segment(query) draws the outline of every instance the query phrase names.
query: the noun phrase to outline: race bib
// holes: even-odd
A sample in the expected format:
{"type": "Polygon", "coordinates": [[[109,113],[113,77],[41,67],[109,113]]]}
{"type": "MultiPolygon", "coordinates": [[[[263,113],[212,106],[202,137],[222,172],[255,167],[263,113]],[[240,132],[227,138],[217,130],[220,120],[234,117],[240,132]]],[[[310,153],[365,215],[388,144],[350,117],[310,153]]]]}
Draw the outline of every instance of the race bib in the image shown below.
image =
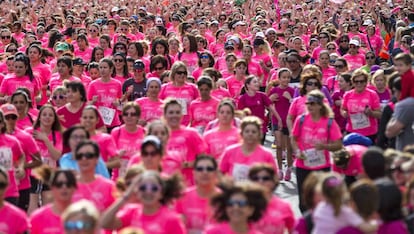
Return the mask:
{"type": "Polygon", "coordinates": [[[107,125],[111,125],[112,122],[115,116],[116,110],[111,108],[100,106],[98,109],[103,119],[104,124],[107,125]]]}
{"type": "Polygon", "coordinates": [[[47,165],[51,167],[51,168],[55,168],[56,167],[56,163],[55,160],[54,160],[50,158],[42,157],[42,162],[47,165]]]}
{"type": "Polygon", "coordinates": [[[305,157],[304,161],[304,165],[307,167],[318,167],[322,166],[326,164],[326,160],[325,155],[323,150],[316,150],[315,148],[311,148],[311,149],[304,150],[303,153],[305,157]]]}
{"type": "Polygon", "coordinates": [[[13,167],[13,155],[11,149],[6,147],[1,147],[0,150],[0,165],[4,167],[7,171],[11,170],[13,167]]]}
{"type": "Polygon", "coordinates": [[[185,99],[179,98],[176,100],[178,101],[182,108],[182,113],[183,115],[187,115],[187,103],[185,99]]]}
{"type": "Polygon", "coordinates": [[[352,126],[352,127],[354,130],[367,128],[368,127],[370,126],[370,122],[368,117],[363,113],[356,113],[354,114],[350,114],[350,118],[352,126]]]}
{"type": "Polygon", "coordinates": [[[250,167],[247,165],[235,163],[233,168],[232,175],[234,180],[237,181],[247,180],[248,178],[248,174],[250,167]]]}
{"type": "Polygon", "coordinates": [[[205,126],[196,126],[195,128],[197,129],[198,133],[202,136],[204,132],[205,128],[205,126]]]}
{"type": "Polygon", "coordinates": [[[129,162],[129,159],[125,158],[121,158],[121,165],[119,169],[119,177],[123,177],[126,174],[128,162],[129,162]]]}

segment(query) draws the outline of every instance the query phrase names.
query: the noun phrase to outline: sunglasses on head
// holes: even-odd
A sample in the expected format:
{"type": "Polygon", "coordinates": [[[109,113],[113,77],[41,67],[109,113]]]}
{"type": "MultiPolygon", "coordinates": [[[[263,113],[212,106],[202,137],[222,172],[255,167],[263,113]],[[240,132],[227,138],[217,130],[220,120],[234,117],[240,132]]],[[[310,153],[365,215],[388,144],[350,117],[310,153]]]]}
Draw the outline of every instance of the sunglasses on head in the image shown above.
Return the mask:
{"type": "Polygon", "coordinates": [[[82,158],[91,159],[96,157],[97,155],[94,153],[79,153],[75,155],[75,159],[77,160],[81,160],[82,158]]]}

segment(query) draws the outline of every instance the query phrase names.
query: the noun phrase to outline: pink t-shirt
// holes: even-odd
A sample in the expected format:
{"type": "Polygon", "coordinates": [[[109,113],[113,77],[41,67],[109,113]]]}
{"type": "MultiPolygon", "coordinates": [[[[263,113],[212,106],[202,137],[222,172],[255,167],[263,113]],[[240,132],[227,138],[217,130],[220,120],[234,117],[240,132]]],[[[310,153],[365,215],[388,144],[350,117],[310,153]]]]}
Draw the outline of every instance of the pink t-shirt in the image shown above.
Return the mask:
{"type": "MultiPolygon", "coordinates": [[[[219,223],[210,225],[205,228],[203,233],[206,234],[237,234],[237,233],[233,231],[230,225],[226,222],[227,223],[219,223]]],[[[247,233],[245,234],[265,234],[251,227],[247,233]]]]}
{"type": "Polygon", "coordinates": [[[192,101],[190,105],[189,111],[191,126],[195,128],[199,131],[200,135],[204,130],[209,121],[216,119],[217,110],[217,107],[220,101],[214,98],[210,98],[210,99],[206,101],[202,101],[201,98],[192,101]]]}
{"type": "MultiPolygon", "coordinates": [[[[36,143],[39,149],[40,154],[42,157],[42,162],[47,165],[55,169],[57,165],[56,162],[51,156],[47,146],[46,145],[43,141],[39,140],[35,140],[36,143]]],[[[54,131],[52,131],[48,136],[49,141],[52,143],[55,148],[61,152],[63,147],[62,137],[60,132],[54,131]]],[[[25,131],[31,135],[35,131],[39,131],[39,129],[34,130],[33,128],[29,128],[25,131]]]]}
{"type": "MultiPolygon", "coordinates": [[[[171,131],[171,135],[167,147],[168,151],[173,153],[173,155],[179,156],[181,162],[190,162],[194,161],[197,155],[206,151],[205,143],[199,134],[196,130],[192,128],[188,128],[181,126],[180,129],[171,131]]],[[[192,168],[183,168],[181,172],[182,172],[184,178],[188,185],[193,185],[194,183],[193,172],[192,168]]]]}
{"type": "Polygon", "coordinates": [[[79,57],[83,59],[83,61],[90,61],[92,56],[92,51],[94,50],[90,47],[87,47],[86,49],[82,51],[78,48],[75,47],[75,52],[74,50],[75,57],[79,57]]]}
{"type": "Polygon", "coordinates": [[[178,54],[177,55],[174,59],[176,60],[174,61],[182,61],[187,67],[188,73],[191,74],[197,68],[198,64],[199,56],[198,58],[198,53],[195,52],[191,53],[187,53],[183,52],[178,54]]]}
{"type": "MultiPolygon", "coordinates": [[[[178,213],[184,216],[184,222],[188,232],[191,233],[200,233],[203,231],[204,227],[211,223],[213,214],[213,210],[209,203],[211,199],[207,198],[200,197],[195,186],[193,187],[187,188],[182,197],[176,201],[175,206],[177,213],[178,213]]],[[[217,188],[216,191],[218,193],[221,191],[217,188]]]]}
{"type": "Polygon", "coordinates": [[[41,86],[42,94],[42,98],[39,104],[42,105],[43,105],[47,102],[48,98],[46,94],[47,88],[47,86],[51,77],[51,67],[47,64],[39,63],[36,66],[32,66],[32,68],[34,76],[38,78],[40,82],[41,86]]]}
{"type": "Polygon", "coordinates": [[[114,195],[116,191],[114,182],[99,175],[95,175],[96,177],[94,181],[89,183],[83,183],[78,181],[77,185],[77,189],[74,194],[72,200],[75,202],[84,199],[86,199],[94,203],[94,204],[99,211],[102,212],[112,204],[115,200],[114,195]]]}
{"type": "Polygon", "coordinates": [[[339,90],[338,78],[335,74],[334,76],[328,78],[326,82],[326,85],[325,85],[331,93],[335,92],[335,91],[339,90]]]}
{"type": "Polygon", "coordinates": [[[64,233],[64,229],[62,223],[62,221],[60,215],[56,214],[52,211],[52,204],[48,204],[48,205],[41,207],[33,212],[30,217],[31,232],[29,233],[34,234],[59,234],[64,233]]]}
{"type": "Polygon", "coordinates": [[[272,197],[267,206],[267,208],[261,219],[257,222],[253,224],[253,227],[259,231],[263,232],[263,234],[282,234],[293,229],[295,222],[295,217],[291,205],[287,202],[276,196],[272,196],[272,197]]]}
{"type": "Polygon", "coordinates": [[[165,99],[169,97],[174,98],[181,104],[183,117],[182,120],[182,124],[187,126],[190,122],[189,109],[191,101],[195,100],[199,97],[199,93],[197,88],[194,84],[186,83],[183,86],[179,87],[176,86],[171,83],[169,83],[162,86],[159,96],[160,99],[165,99]]]}
{"type": "Polygon", "coordinates": [[[124,207],[117,213],[117,217],[122,221],[122,227],[135,227],[143,229],[144,233],[159,234],[183,234],[187,233],[184,225],[182,221],[180,216],[175,212],[169,209],[168,207],[162,206],[155,214],[149,215],[144,214],[142,206],[138,204],[129,204],[124,207]]]}
{"type": "Polygon", "coordinates": [[[226,148],[221,157],[219,161],[219,167],[223,174],[227,175],[232,176],[234,180],[239,181],[248,179],[248,172],[251,166],[256,163],[267,163],[271,165],[277,173],[278,169],[276,164],[271,151],[260,145],[257,145],[255,150],[249,155],[245,155],[242,149],[242,143],[238,143],[240,144],[235,144],[226,148]]]}
{"type": "Polygon", "coordinates": [[[365,136],[369,136],[377,133],[378,129],[378,120],[372,116],[368,116],[364,114],[365,109],[368,105],[372,110],[379,110],[380,106],[379,98],[375,91],[369,89],[365,89],[362,93],[357,93],[354,89],[345,93],[343,99],[342,108],[348,112],[348,116],[347,120],[346,131],[359,133],[365,136]]]}
{"type": "Polygon", "coordinates": [[[228,90],[220,87],[211,91],[211,96],[219,100],[221,100],[225,98],[231,98],[231,96],[228,90]]]}
{"type": "MultiPolygon", "coordinates": [[[[262,69],[263,78],[264,78],[262,83],[261,86],[264,87],[266,86],[267,81],[269,77],[269,72],[266,72],[260,65],[260,61],[262,61],[266,66],[267,67],[272,67],[272,60],[270,56],[271,55],[266,54],[262,54],[260,55],[256,55],[251,59],[254,61],[258,64],[259,64],[261,71],[262,69]]],[[[250,70],[250,64],[249,67],[249,72],[251,75],[250,70]]]]}
{"type": "Polygon", "coordinates": [[[305,155],[306,159],[302,159],[298,158],[295,159],[295,166],[299,168],[310,170],[316,170],[324,168],[330,167],[330,160],[329,151],[325,150],[316,150],[314,145],[318,143],[327,144],[325,143],[336,141],[342,138],[342,134],[339,127],[335,121],[333,121],[330,127],[330,132],[328,135],[328,124],[329,118],[325,117],[321,117],[319,121],[314,122],[309,114],[306,114],[302,124],[300,122],[301,117],[296,118],[292,130],[292,134],[295,138],[299,148],[302,152],[305,155]]]}
{"type": "Polygon", "coordinates": [[[220,43],[217,41],[212,43],[211,43],[209,47],[209,49],[211,52],[214,58],[217,58],[223,55],[224,53],[224,43],[220,43]]]}
{"type": "MultiPolygon", "coordinates": [[[[9,180],[9,184],[5,192],[4,197],[17,197],[19,196],[17,184],[17,180],[15,176],[15,171],[14,169],[18,162],[20,157],[23,156],[23,151],[20,142],[13,136],[5,134],[0,134],[0,163],[4,168],[4,169],[8,171],[9,180]]],[[[1,231],[1,226],[0,229],[1,231]]]]}
{"type": "Polygon", "coordinates": [[[16,125],[17,128],[24,130],[33,126],[33,124],[36,120],[36,116],[34,116],[29,113],[22,119],[18,119],[16,125]]]}
{"type": "Polygon", "coordinates": [[[24,233],[29,230],[29,221],[25,213],[25,212],[9,203],[5,201],[3,207],[0,208],[0,233],[15,234],[19,234],[24,233]]]}
{"type": "Polygon", "coordinates": [[[120,82],[116,80],[111,78],[108,82],[105,82],[100,79],[95,80],[91,82],[88,88],[87,97],[88,100],[92,100],[93,96],[98,96],[97,102],[94,104],[98,109],[104,121],[105,125],[112,127],[117,126],[121,124],[118,113],[117,107],[113,103],[118,100],[122,97],[122,87],[120,82]]]}
{"type": "Polygon", "coordinates": [[[323,68],[322,71],[322,76],[323,74],[322,81],[323,85],[327,85],[327,81],[329,77],[335,76],[337,74],[335,68],[334,68],[330,66],[326,67],[328,68],[323,68]]]}
{"type": "Polygon", "coordinates": [[[218,127],[210,130],[204,133],[203,137],[205,142],[206,142],[207,148],[207,153],[211,155],[216,159],[220,159],[219,158],[225,149],[227,147],[231,145],[236,144],[241,142],[241,137],[238,128],[234,127],[226,131],[220,131],[218,127]]]}
{"type": "Polygon", "coordinates": [[[256,92],[253,97],[246,93],[241,96],[240,97],[238,102],[238,106],[237,106],[239,110],[243,110],[245,108],[249,108],[251,112],[251,115],[260,118],[263,122],[262,131],[265,133],[267,130],[267,124],[265,120],[265,109],[271,105],[273,105],[273,104],[269,98],[265,93],[261,92],[256,92]]]}
{"type": "Polygon", "coordinates": [[[350,157],[348,165],[346,169],[338,168],[333,162],[332,166],[332,170],[341,174],[343,174],[349,176],[356,176],[361,175],[363,171],[361,159],[364,152],[368,149],[366,146],[358,145],[349,145],[344,148],[350,153],[350,157]]]}
{"type": "Polygon", "coordinates": [[[346,54],[342,57],[347,61],[349,69],[350,70],[354,70],[359,68],[365,65],[366,64],[365,57],[363,54],[349,55],[351,54],[346,54]]]}
{"type": "Polygon", "coordinates": [[[121,158],[121,165],[119,169],[118,168],[113,170],[113,178],[114,180],[119,177],[123,177],[126,173],[127,167],[129,161],[135,153],[140,151],[141,143],[145,135],[145,129],[139,126],[135,133],[131,133],[126,130],[124,125],[115,128],[111,131],[111,135],[115,142],[118,150],[126,151],[121,158]]]}
{"type": "Polygon", "coordinates": [[[99,145],[100,151],[101,156],[104,162],[108,162],[109,159],[117,155],[117,148],[114,139],[111,135],[104,133],[99,132],[95,135],[91,136],[90,139],[94,141],[99,145]]]}
{"type": "Polygon", "coordinates": [[[49,90],[53,92],[58,86],[62,86],[64,82],[64,81],[71,82],[69,81],[74,81],[81,82],[81,80],[79,78],[72,76],[69,77],[69,79],[61,79],[60,75],[58,74],[54,74],[50,80],[49,83],[49,90]]]}
{"type": "MultiPolygon", "coordinates": [[[[270,91],[269,96],[269,97],[273,94],[277,94],[278,96],[278,100],[274,102],[276,111],[277,111],[280,116],[281,117],[283,126],[286,127],[286,120],[290,105],[291,104],[287,98],[282,95],[286,92],[288,92],[292,98],[294,94],[294,88],[290,87],[284,88],[279,87],[281,86],[276,86],[270,91]]],[[[277,120],[275,116],[272,116],[272,123],[277,124],[277,120]]]]}
{"type": "MultiPolygon", "coordinates": [[[[264,75],[263,70],[258,62],[252,61],[251,60],[248,64],[248,70],[250,75],[254,75],[258,77],[262,77],[264,75]]],[[[263,84],[260,85],[263,86],[263,84]]]]}
{"type": "Polygon", "coordinates": [[[162,117],[163,111],[162,105],[163,105],[162,101],[158,100],[159,101],[153,101],[151,100],[147,97],[143,97],[136,100],[136,103],[140,106],[141,110],[141,116],[140,118],[144,120],[148,123],[154,120],[160,119],[162,117]]]}
{"type": "Polygon", "coordinates": [[[18,77],[14,75],[9,77],[5,77],[2,83],[1,82],[0,91],[1,93],[7,96],[11,96],[17,89],[18,88],[22,87],[27,88],[30,92],[30,97],[33,103],[32,103],[34,107],[36,106],[35,99],[35,97],[40,91],[41,90],[39,81],[35,78],[32,82],[28,76],[18,77]]]}
{"type": "Polygon", "coordinates": [[[204,69],[205,68],[199,67],[198,67],[193,71],[192,75],[195,79],[197,81],[202,74],[204,69]]]}
{"type": "Polygon", "coordinates": [[[242,80],[237,80],[235,76],[233,75],[225,80],[227,84],[228,89],[230,94],[233,99],[237,99],[240,95],[240,93],[244,85],[245,79],[244,77],[242,80]]]}

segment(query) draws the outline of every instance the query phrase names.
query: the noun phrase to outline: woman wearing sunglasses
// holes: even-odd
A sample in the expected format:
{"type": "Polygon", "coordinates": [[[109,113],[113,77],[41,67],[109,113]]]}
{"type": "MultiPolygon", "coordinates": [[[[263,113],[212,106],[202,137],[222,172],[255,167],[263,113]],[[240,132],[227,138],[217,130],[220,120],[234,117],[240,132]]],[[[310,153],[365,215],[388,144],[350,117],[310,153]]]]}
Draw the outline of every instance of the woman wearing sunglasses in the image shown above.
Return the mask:
{"type": "Polygon", "coordinates": [[[53,197],[53,202],[33,212],[30,217],[31,231],[32,234],[55,233],[63,233],[61,215],[72,202],[72,197],[77,187],[76,178],[72,170],[55,170],[49,167],[46,166],[36,169],[36,173],[40,178],[43,183],[48,185],[51,189],[51,193],[53,197]]]}
{"type": "Polygon", "coordinates": [[[93,234],[98,233],[99,225],[98,226],[99,218],[99,211],[93,203],[85,199],[74,203],[69,206],[62,215],[62,221],[65,234],[81,233],[84,234],[93,234]]]}
{"type": "Polygon", "coordinates": [[[189,233],[201,233],[208,224],[211,223],[211,218],[213,211],[210,206],[209,202],[211,197],[221,192],[216,186],[218,179],[218,171],[217,169],[218,165],[215,159],[209,155],[199,155],[195,161],[193,171],[194,169],[195,186],[187,188],[182,197],[176,203],[176,211],[183,216],[185,225],[189,233]]]}
{"type": "Polygon", "coordinates": [[[73,196],[73,201],[78,201],[84,199],[86,199],[92,202],[101,213],[107,208],[115,201],[114,194],[115,190],[116,190],[114,182],[99,175],[95,174],[95,169],[98,163],[100,155],[100,150],[98,144],[93,141],[89,140],[80,141],[76,147],[74,155],[78,165],[79,169],[79,173],[77,177],[77,188],[75,193],[73,196]]]}
{"type": "Polygon", "coordinates": [[[181,195],[182,187],[181,181],[178,175],[167,178],[161,177],[159,173],[153,170],[149,170],[137,176],[122,197],[110,206],[103,214],[101,222],[104,229],[118,230],[124,227],[135,227],[143,229],[145,233],[158,234],[181,234],[186,233],[185,227],[180,217],[176,212],[172,211],[168,208],[172,201],[181,195]],[[141,204],[127,204],[131,196],[136,196],[141,204]]]}
{"type": "Polygon", "coordinates": [[[256,234],[263,233],[251,225],[251,224],[260,220],[265,212],[268,203],[266,199],[264,190],[258,185],[246,182],[228,186],[220,193],[212,197],[211,202],[214,212],[213,216],[216,223],[205,227],[204,234],[230,233],[237,233],[256,234]]]}
{"type": "MultiPolygon", "coordinates": [[[[29,229],[29,222],[26,213],[10,203],[8,201],[6,198],[7,196],[7,191],[9,190],[9,186],[13,186],[13,182],[9,179],[14,177],[9,177],[10,173],[7,169],[0,165],[0,221],[2,225],[0,225],[0,233],[28,233],[29,229]]],[[[2,117],[3,117],[1,113],[0,115],[2,117]]]]}
{"type": "Polygon", "coordinates": [[[366,72],[361,69],[357,69],[353,74],[351,79],[354,87],[354,89],[347,92],[344,96],[341,108],[341,113],[343,117],[347,119],[346,132],[354,132],[369,137],[374,143],[375,141],[378,129],[378,120],[382,115],[379,97],[376,92],[368,88],[367,87],[369,76],[366,72]]]}
{"type": "Polygon", "coordinates": [[[265,195],[268,202],[268,205],[266,211],[261,219],[256,223],[254,225],[255,228],[260,231],[264,234],[282,234],[287,232],[291,234],[294,227],[295,221],[295,217],[291,205],[274,194],[274,192],[277,187],[279,183],[279,180],[275,170],[271,165],[259,163],[251,167],[248,174],[249,180],[262,186],[265,191],[265,195]]]}

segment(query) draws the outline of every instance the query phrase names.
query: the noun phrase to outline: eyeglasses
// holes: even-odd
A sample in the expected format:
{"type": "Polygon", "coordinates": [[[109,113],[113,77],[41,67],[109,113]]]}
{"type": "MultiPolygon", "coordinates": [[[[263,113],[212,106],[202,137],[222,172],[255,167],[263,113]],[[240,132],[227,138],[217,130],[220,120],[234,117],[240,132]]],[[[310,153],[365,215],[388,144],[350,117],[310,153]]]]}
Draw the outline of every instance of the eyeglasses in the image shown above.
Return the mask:
{"type": "Polygon", "coordinates": [[[154,192],[159,192],[157,191],[161,190],[160,186],[159,186],[155,184],[143,184],[138,187],[138,188],[140,192],[147,192],[145,191],[154,192]]]}
{"type": "Polygon", "coordinates": [[[154,71],[155,70],[159,71],[164,69],[164,67],[154,67],[154,71]]]}
{"type": "Polygon", "coordinates": [[[329,49],[329,47],[326,49],[331,50],[335,50],[337,48],[333,47],[330,47],[329,49]]]}
{"type": "MultiPolygon", "coordinates": [[[[122,59],[113,59],[114,62],[119,62],[120,63],[125,61],[122,59]]],[[[117,49],[118,49],[118,48],[117,47],[117,49]]]]}
{"type": "Polygon", "coordinates": [[[308,81],[307,83],[306,81],[306,86],[316,86],[320,83],[316,82],[312,82],[308,81]]]}
{"type": "Polygon", "coordinates": [[[11,36],[1,36],[1,39],[11,39],[11,36]]]}
{"type": "Polygon", "coordinates": [[[13,115],[6,115],[5,118],[7,120],[17,120],[18,117],[16,115],[12,114],[13,115]]]}
{"type": "Polygon", "coordinates": [[[225,50],[234,50],[234,48],[232,47],[226,47],[225,50]]]}
{"type": "Polygon", "coordinates": [[[357,46],[353,45],[349,45],[349,48],[357,48],[357,46]]]}
{"type": "Polygon", "coordinates": [[[91,222],[85,221],[66,221],[64,224],[64,229],[67,231],[73,231],[77,230],[78,231],[85,230],[89,230],[93,228],[93,226],[91,222]]]}
{"type": "Polygon", "coordinates": [[[92,33],[93,32],[97,32],[97,30],[93,29],[92,29],[88,31],[92,33]]]}
{"type": "Polygon", "coordinates": [[[354,80],[353,83],[358,84],[362,84],[366,83],[366,80],[354,80]]]}
{"type": "Polygon", "coordinates": [[[69,187],[73,187],[73,184],[69,183],[71,182],[65,181],[66,182],[60,181],[55,181],[57,182],[53,183],[53,186],[58,188],[62,188],[64,185],[69,188],[69,187]]]}
{"type": "Polygon", "coordinates": [[[71,138],[69,139],[76,140],[83,140],[87,138],[85,135],[73,135],[69,137],[71,138]]]}
{"type": "Polygon", "coordinates": [[[129,116],[133,117],[134,116],[138,116],[138,113],[134,112],[126,112],[121,115],[125,116],[129,116]]]}
{"type": "Polygon", "coordinates": [[[6,52],[13,53],[13,52],[17,52],[18,51],[17,48],[12,48],[14,49],[7,49],[6,52]]]}
{"type": "Polygon", "coordinates": [[[240,207],[244,207],[248,206],[249,202],[248,204],[248,201],[244,200],[228,200],[226,204],[229,207],[234,207],[236,205],[240,207]]]}
{"type": "Polygon", "coordinates": [[[181,75],[187,75],[187,71],[176,71],[176,74],[181,75]]]}
{"type": "Polygon", "coordinates": [[[210,57],[207,55],[201,55],[200,58],[203,59],[208,59],[210,57]]]}
{"type": "Polygon", "coordinates": [[[359,25],[355,24],[351,24],[350,27],[357,27],[359,25]]]}
{"type": "Polygon", "coordinates": [[[366,59],[375,59],[375,56],[367,56],[366,59]]]}
{"type": "Polygon", "coordinates": [[[150,152],[146,151],[142,151],[141,154],[142,157],[148,157],[146,156],[154,157],[160,154],[159,152],[155,151],[150,152]]]}
{"type": "Polygon", "coordinates": [[[55,95],[51,97],[55,100],[60,99],[61,99],[61,100],[66,98],[66,96],[64,95],[55,95]]]}
{"type": "Polygon", "coordinates": [[[3,181],[1,182],[0,183],[0,189],[5,189],[8,185],[8,183],[3,181]]]}
{"type": "Polygon", "coordinates": [[[287,63],[297,63],[299,61],[297,60],[287,60],[287,63]]]}
{"type": "Polygon", "coordinates": [[[335,68],[341,69],[345,67],[344,65],[334,65],[335,68]]]}
{"type": "Polygon", "coordinates": [[[253,181],[257,181],[255,182],[260,181],[270,181],[272,179],[271,176],[261,176],[263,177],[258,176],[254,176],[250,179],[253,181]]]}
{"type": "Polygon", "coordinates": [[[214,167],[210,166],[203,167],[199,166],[197,167],[195,167],[194,170],[198,172],[204,172],[202,171],[208,172],[212,172],[216,170],[214,167]]]}
{"type": "Polygon", "coordinates": [[[115,48],[115,49],[120,50],[124,50],[126,49],[122,46],[118,46],[116,47],[115,48]]]}
{"type": "Polygon", "coordinates": [[[97,155],[94,153],[79,153],[75,155],[75,159],[77,160],[81,160],[82,158],[91,159],[96,157],[97,155]]]}
{"type": "Polygon", "coordinates": [[[304,104],[312,106],[318,104],[315,102],[307,102],[304,104]]]}
{"type": "Polygon", "coordinates": [[[348,40],[342,40],[338,41],[341,43],[345,42],[348,43],[350,41],[348,40]]]}

